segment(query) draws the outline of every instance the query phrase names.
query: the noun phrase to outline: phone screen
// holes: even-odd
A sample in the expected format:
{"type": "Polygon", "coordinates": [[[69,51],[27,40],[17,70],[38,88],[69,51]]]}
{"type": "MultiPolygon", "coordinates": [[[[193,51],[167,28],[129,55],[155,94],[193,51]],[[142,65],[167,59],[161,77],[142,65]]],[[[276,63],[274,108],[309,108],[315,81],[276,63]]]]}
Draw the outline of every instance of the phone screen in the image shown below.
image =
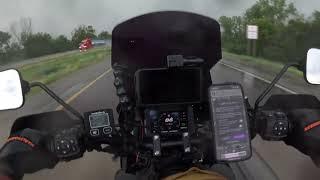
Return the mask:
{"type": "Polygon", "coordinates": [[[239,161],[247,159],[251,156],[251,141],[249,132],[248,121],[244,99],[242,89],[240,85],[218,85],[216,86],[211,86],[209,89],[210,104],[212,119],[213,132],[215,143],[216,160],[220,161],[239,161]]]}

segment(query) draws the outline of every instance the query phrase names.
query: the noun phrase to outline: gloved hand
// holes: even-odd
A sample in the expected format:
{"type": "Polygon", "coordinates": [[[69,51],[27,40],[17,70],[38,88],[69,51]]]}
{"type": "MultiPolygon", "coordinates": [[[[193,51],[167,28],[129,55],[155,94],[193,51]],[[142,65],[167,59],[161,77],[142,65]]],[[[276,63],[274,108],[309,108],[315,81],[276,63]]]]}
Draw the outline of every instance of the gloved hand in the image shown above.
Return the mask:
{"type": "Polygon", "coordinates": [[[291,111],[287,114],[292,123],[293,128],[289,136],[285,139],[285,143],[294,147],[303,153],[311,157],[314,163],[320,168],[320,109],[296,109],[291,111]]]}
{"type": "Polygon", "coordinates": [[[18,179],[22,178],[24,174],[29,173],[33,173],[42,169],[47,168],[52,168],[58,163],[58,159],[51,153],[46,150],[45,143],[48,137],[42,133],[38,131],[30,129],[25,129],[17,133],[10,135],[7,141],[0,151],[0,174],[2,173],[3,175],[8,176],[14,179],[18,179]]]}
{"type": "Polygon", "coordinates": [[[291,122],[293,129],[285,140],[285,143],[294,147],[303,153],[311,157],[315,164],[320,168],[320,106],[320,102],[315,96],[309,95],[272,95],[268,100],[263,107],[269,109],[278,109],[283,111],[287,114],[288,118],[291,122]]]}

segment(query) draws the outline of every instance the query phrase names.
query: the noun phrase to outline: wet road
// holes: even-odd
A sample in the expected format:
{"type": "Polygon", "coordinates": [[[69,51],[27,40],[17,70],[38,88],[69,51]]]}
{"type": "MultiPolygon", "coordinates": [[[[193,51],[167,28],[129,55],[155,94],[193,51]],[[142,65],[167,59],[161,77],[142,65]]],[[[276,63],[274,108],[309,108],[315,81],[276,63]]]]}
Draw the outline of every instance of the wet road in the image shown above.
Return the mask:
{"type": "MultiPolygon", "coordinates": [[[[288,180],[309,179],[319,179],[320,175],[320,171],[314,166],[309,158],[301,154],[294,149],[285,145],[281,142],[269,142],[263,141],[257,136],[252,143],[254,148],[275,172],[280,179],[288,180]]],[[[100,153],[93,152],[85,154],[84,158],[66,163],[61,163],[53,170],[44,170],[32,175],[28,175],[24,178],[28,180],[53,179],[76,179],[80,180],[95,179],[112,179],[119,166],[118,162],[111,162],[111,155],[100,153]]],[[[113,77],[112,73],[108,73],[94,82],[92,86],[88,87],[78,96],[72,97],[71,105],[82,112],[104,108],[115,108],[118,100],[115,94],[115,90],[113,86],[113,77]]],[[[217,64],[212,71],[212,77],[214,83],[231,82],[237,82],[242,84],[246,95],[250,98],[251,103],[266,86],[266,83],[254,77],[221,64],[217,64]]],[[[67,84],[63,81],[56,84],[56,92],[63,94],[64,99],[68,99],[79,90],[84,88],[86,84],[93,80],[110,67],[109,61],[103,63],[104,69],[101,64],[78,73],[71,78],[67,84]],[[65,89],[60,89],[60,84],[65,89]],[[86,79],[85,81],[80,79],[86,79]],[[73,85],[67,85],[68,83],[73,85]]],[[[46,105],[46,108],[42,108],[42,111],[54,110],[58,105],[42,95],[37,98],[37,103],[31,102],[28,104],[34,108],[46,105]]],[[[19,115],[32,113],[32,109],[26,107],[17,114],[12,112],[8,113],[0,113],[0,117],[7,117],[3,119],[8,119],[19,115]]],[[[6,122],[1,122],[1,130],[0,135],[3,136],[8,133],[8,129],[2,129],[10,126],[12,120],[6,122]]],[[[277,88],[271,92],[278,94],[286,92],[277,88]]],[[[252,166],[248,168],[255,171],[254,162],[249,162],[252,166]]],[[[29,101],[35,101],[33,96],[29,101]]]]}
{"type": "MultiPolygon", "coordinates": [[[[302,154],[295,149],[291,147],[286,145],[282,142],[274,142],[264,141],[258,136],[252,141],[252,145],[260,156],[266,161],[280,179],[287,180],[294,180],[309,179],[315,180],[320,179],[320,170],[313,163],[309,157],[302,154]]],[[[267,83],[257,79],[247,73],[243,73],[223,65],[219,65],[214,67],[212,73],[214,82],[220,83],[226,81],[237,82],[242,84],[244,91],[247,97],[249,97],[250,104],[254,104],[254,101],[266,87],[267,83]]],[[[289,93],[278,88],[274,88],[270,94],[287,94],[289,93]]]]}

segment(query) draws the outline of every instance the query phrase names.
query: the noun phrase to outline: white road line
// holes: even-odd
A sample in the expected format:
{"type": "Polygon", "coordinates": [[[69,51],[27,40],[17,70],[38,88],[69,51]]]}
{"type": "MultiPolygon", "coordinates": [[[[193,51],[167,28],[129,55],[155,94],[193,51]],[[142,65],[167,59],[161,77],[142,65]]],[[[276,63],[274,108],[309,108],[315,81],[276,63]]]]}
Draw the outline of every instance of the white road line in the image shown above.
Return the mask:
{"type": "MultiPolygon", "coordinates": [[[[271,83],[272,82],[264,78],[249,72],[243,70],[229,64],[227,64],[223,62],[220,61],[219,63],[223,65],[233,69],[239,71],[255,78],[267,83],[271,83]]],[[[278,84],[275,85],[275,86],[283,90],[284,91],[285,91],[292,94],[298,94],[298,93],[283,86],[278,84]]]]}

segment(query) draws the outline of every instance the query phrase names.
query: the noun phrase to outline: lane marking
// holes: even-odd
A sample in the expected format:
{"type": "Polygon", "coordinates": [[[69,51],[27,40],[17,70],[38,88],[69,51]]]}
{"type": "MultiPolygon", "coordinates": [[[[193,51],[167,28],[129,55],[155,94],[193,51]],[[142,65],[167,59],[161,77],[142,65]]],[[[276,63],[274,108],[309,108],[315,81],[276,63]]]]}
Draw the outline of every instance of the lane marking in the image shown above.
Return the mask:
{"type": "MultiPolygon", "coordinates": [[[[78,97],[80,95],[89,88],[100,79],[107,74],[113,70],[110,68],[105,72],[103,73],[99,76],[84,87],[78,91],[78,92],[74,94],[69,98],[65,101],[68,104],[78,97]]],[[[62,110],[63,108],[64,107],[60,105],[54,110],[59,111],[57,110],[62,110]]]]}
{"type": "MultiPolygon", "coordinates": [[[[262,81],[266,83],[270,83],[272,82],[264,78],[249,72],[243,70],[229,64],[227,64],[223,62],[220,61],[219,63],[223,65],[233,69],[241,72],[253,77],[262,81]]],[[[287,92],[291,94],[298,94],[298,93],[283,86],[278,84],[274,85],[282,90],[287,92]]]]}

